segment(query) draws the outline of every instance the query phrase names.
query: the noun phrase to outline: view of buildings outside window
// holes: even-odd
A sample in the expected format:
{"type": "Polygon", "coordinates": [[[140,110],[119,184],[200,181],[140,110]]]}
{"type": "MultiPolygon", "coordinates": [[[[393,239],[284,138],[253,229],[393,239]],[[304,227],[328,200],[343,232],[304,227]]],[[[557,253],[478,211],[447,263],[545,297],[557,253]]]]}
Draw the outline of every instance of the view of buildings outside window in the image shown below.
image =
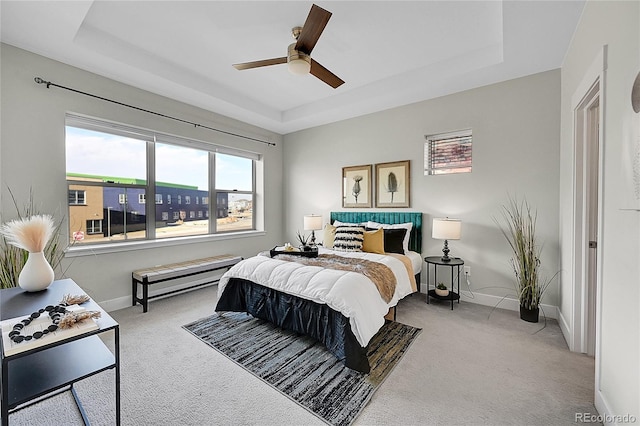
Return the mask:
{"type": "Polygon", "coordinates": [[[147,140],[125,135],[66,126],[66,151],[70,236],[76,243],[96,243],[149,238],[147,215],[152,208],[156,216],[152,227],[156,238],[209,234],[214,227],[214,232],[227,232],[253,229],[254,170],[253,160],[228,154],[215,154],[208,151],[155,141],[155,178],[153,203],[149,202],[147,180],[147,140]],[[209,176],[209,155],[215,155],[215,191],[210,191],[209,176]],[[211,228],[209,209],[215,212],[216,224],[211,228]]]}

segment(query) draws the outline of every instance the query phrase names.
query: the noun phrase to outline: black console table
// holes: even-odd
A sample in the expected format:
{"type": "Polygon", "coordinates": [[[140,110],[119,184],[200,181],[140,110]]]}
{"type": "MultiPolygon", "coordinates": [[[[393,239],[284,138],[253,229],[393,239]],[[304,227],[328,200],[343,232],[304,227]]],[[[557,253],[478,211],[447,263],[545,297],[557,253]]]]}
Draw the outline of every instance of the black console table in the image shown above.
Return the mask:
{"type": "MultiPolygon", "coordinates": [[[[92,299],[81,305],[88,310],[101,311],[101,317],[96,320],[98,328],[92,331],[8,356],[4,355],[2,338],[0,344],[2,393],[1,424],[7,426],[10,412],[21,410],[44,398],[48,398],[70,390],[86,426],[90,424],[73,384],[98,373],[115,368],[115,394],[116,424],[120,426],[120,373],[119,350],[119,324],[92,299]],[[112,330],[114,334],[114,352],[110,351],[98,335],[112,330]]],[[[80,295],[85,293],[71,278],[53,282],[45,291],[29,293],[18,287],[0,290],[0,320],[4,320],[28,315],[48,305],[57,305],[65,295],[80,295]]]]}
{"type": "Polygon", "coordinates": [[[427,302],[428,304],[431,297],[440,300],[451,300],[451,309],[453,310],[455,299],[459,304],[460,296],[460,267],[464,265],[464,261],[459,258],[451,258],[447,261],[442,260],[442,256],[431,256],[423,258],[427,264],[427,302]],[[434,265],[434,287],[438,285],[437,276],[437,270],[438,266],[449,266],[451,269],[451,288],[447,296],[441,296],[436,293],[435,289],[429,291],[429,265],[434,265]],[[453,291],[454,289],[454,267],[457,267],[458,288],[458,292],[453,291]]]}

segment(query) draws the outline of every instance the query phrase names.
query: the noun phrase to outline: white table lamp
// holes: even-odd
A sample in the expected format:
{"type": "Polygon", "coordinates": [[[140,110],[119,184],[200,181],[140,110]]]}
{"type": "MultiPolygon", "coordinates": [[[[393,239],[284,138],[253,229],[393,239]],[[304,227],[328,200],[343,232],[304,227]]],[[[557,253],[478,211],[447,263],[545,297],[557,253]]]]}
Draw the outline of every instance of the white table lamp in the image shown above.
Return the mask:
{"type": "Polygon", "coordinates": [[[305,215],[304,220],[303,229],[312,231],[310,243],[310,246],[314,247],[316,245],[315,240],[315,230],[321,230],[323,226],[322,221],[322,216],[315,215],[305,215]]]}
{"type": "Polygon", "coordinates": [[[444,240],[444,246],[443,250],[444,256],[440,259],[446,263],[452,259],[449,256],[448,240],[459,240],[461,237],[461,221],[457,219],[441,218],[433,218],[432,234],[432,238],[437,239],[444,240]]]}

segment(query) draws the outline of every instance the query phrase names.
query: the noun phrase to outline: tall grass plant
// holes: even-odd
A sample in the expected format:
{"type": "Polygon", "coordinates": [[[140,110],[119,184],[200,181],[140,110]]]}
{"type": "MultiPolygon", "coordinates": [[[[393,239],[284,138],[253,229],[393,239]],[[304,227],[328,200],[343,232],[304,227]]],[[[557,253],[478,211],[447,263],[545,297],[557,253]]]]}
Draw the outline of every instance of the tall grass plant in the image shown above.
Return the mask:
{"type": "Polygon", "coordinates": [[[536,240],[536,233],[537,211],[533,209],[526,200],[519,201],[511,197],[508,204],[502,207],[502,220],[495,220],[512,251],[511,263],[515,276],[515,288],[521,308],[532,310],[538,309],[543,297],[553,279],[557,273],[551,278],[547,279],[541,276],[541,265],[540,256],[542,248],[536,240]]]}

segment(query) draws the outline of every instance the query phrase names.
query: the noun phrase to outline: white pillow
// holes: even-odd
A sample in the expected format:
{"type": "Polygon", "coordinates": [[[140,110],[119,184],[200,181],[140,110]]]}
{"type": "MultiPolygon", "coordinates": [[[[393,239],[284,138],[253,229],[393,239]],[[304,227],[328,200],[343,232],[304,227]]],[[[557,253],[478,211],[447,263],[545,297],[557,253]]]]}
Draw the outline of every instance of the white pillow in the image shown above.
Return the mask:
{"type": "Polygon", "coordinates": [[[364,224],[362,223],[350,223],[342,222],[338,220],[334,220],[333,225],[333,226],[337,227],[344,226],[354,227],[355,226],[364,226],[364,224]]]}
{"type": "Polygon", "coordinates": [[[368,221],[366,225],[367,228],[373,228],[380,229],[378,228],[389,229],[408,229],[403,240],[403,248],[406,254],[409,250],[409,244],[410,236],[413,225],[413,223],[391,224],[383,224],[371,221],[368,221]]]}

